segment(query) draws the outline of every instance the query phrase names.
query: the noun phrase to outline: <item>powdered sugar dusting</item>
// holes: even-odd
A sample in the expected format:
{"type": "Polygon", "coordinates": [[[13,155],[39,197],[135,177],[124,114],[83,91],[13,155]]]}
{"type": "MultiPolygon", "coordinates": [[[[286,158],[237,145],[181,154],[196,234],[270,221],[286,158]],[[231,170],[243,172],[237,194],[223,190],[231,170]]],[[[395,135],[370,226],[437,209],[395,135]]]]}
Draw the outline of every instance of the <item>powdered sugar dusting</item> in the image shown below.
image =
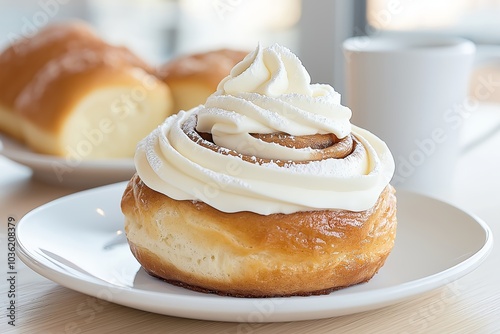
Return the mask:
{"type": "MultiPolygon", "coordinates": [[[[334,228],[325,223],[325,233],[341,239],[344,228],[359,226],[361,219],[355,215],[373,207],[394,172],[394,162],[386,145],[374,135],[350,124],[350,110],[340,104],[340,96],[330,86],[310,84],[295,59],[284,52],[284,58],[274,55],[267,56],[258,52],[254,56],[245,58],[220,85],[218,91],[209,97],[205,105],[173,115],[165,122],[160,131],[154,131],[138,148],[136,159],[138,173],[148,186],[174,199],[201,201],[223,212],[251,211],[262,215],[331,209],[327,214],[335,216],[337,209],[353,211],[352,220],[346,219],[334,228]],[[297,73],[300,82],[287,82],[297,73]]],[[[275,45],[269,52],[281,52],[275,45]]]]}

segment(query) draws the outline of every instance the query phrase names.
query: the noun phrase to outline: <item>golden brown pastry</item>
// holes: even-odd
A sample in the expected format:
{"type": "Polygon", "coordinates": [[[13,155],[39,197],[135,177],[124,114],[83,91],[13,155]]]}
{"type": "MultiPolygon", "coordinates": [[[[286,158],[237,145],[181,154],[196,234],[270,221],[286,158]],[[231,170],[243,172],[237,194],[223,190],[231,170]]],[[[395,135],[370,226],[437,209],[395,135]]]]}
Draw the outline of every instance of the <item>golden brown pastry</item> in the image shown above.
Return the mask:
{"type": "Polygon", "coordinates": [[[49,27],[9,48],[3,55],[4,62],[14,70],[4,73],[3,82],[7,85],[20,72],[23,80],[18,80],[3,100],[8,119],[4,124],[4,131],[22,140],[33,150],[40,153],[66,157],[75,163],[84,159],[119,158],[128,158],[133,156],[137,142],[145,136],[173,112],[171,92],[166,84],[156,78],[150,66],[126,48],[110,45],[95,36],[87,26],[81,23],[69,23],[49,27]]]}
{"type": "Polygon", "coordinates": [[[16,113],[14,107],[16,99],[21,92],[31,81],[40,69],[47,63],[54,58],[68,51],[103,43],[86,24],[79,22],[71,22],[51,25],[41,30],[34,37],[28,37],[18,40],[3,51],[0,55],[0,131],[1,131],[19,140],[23,140],[20,116],[16,113]]]}
{"type": "Polygon", "coordinates": [[[357,212],[345,210],[330,210],[310,211],[282,214],[261,215],[251,212],[223,213],[202,202],[178,201],[152,190],[135,175],[129,184],[122,200],[123,211],[127,218],[127,234],[132,252],[147,272],[170,283],[199,291],[239,297],[260,297],[325,294],[337,289],[368,281],[383,265],[393,246],[396,233],[396,200],[393,188],[389,184],[374,206],[368,210],[357,212]]]}
{"type": "Polygon", "coordinates": [[[295,55],[278,44],[264,49],[259,47],[233,68],[203,105],[170,117],[138,145],[135,157],[137,173],[130,181],[123,195],[121,207],[125,217],[125,232],[132,252],[147,272],[168,282],[194,290],[241,297],[264,297],[321,294],[367,281],[382,267],[394,244],[397,223],[395,190],[389,183],[394,171],[394,162],[388,147],[373,134],[350,124],[351,111],[340,104],[340,96],[328,85],[310,84],[310,77],[295,55]]]}
{"type": "Polygon", "coordinates": [[[228,75],[232,67],[246,56],[247,52],[237,50],[225,49],[220,49],[211,51],[192,54],[181,56],[168,62],[159,68],[158,75],[171,88],[175,104],[174,109],[176,112],[180,110],[188,110],[199,105],[204,103],[208,96],[216,90],[218,84],[224,77],[228,75]]]}

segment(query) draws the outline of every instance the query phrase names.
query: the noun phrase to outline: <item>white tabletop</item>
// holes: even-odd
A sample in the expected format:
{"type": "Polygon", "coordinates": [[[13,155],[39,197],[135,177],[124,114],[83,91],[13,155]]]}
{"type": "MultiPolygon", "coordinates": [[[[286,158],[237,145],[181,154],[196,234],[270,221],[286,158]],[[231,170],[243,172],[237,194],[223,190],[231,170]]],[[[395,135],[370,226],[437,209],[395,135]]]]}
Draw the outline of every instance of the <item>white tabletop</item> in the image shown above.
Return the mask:
{"type": "MultiPolygon", "coordinates": [[[[500,247],[495,245],[489,257],[479,268],[462,278],[415,299],[373,311],[327,319],[297,322],[252,324],[215,322],[185,319],[149,313],[99,300],[63,287],[37,274],[16,258],[16,274],[15,297],[9,297],[7,231],[9,216],[17,222],[30,210],[49,201],[79,190],[46,184],[33,179],[29,169],[0,156],[0,204],[2,268],[4,277],[1,281],[2,316],[0,322],[0,333],[274,333],[453,333],[500,333],[500,247]],[[8,324],[9,320],[7,308],[12,300],[16,301],[15,327],[8,324]]],[[[454,193],[447,201],[481,218],[489,225],[496,237],[500,231],[500,175],[500,105],[484,105],[463,124],[464,149],[456,168],[454,179],[454,193]]]]}

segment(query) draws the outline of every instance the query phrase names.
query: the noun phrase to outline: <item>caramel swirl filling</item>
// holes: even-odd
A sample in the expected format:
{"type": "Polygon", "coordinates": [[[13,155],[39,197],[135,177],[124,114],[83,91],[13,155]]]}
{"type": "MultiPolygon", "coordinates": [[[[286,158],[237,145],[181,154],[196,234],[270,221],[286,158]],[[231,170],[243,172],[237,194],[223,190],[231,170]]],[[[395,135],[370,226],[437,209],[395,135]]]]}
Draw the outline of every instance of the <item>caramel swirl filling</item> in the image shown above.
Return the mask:
{"type": "Polygon", "coordinates": [[[203,147],[224,155],[236,156],[247,162],[260,164],[264,164],[272,162],[280,166],[284,166],[289,163],[302,164],[310,162],[332,158],[337,159],[343,159],[355,154],[360,150],[355,149],[362,144],[351,134],[339,139],[333,134],[320,134],[296,136],[281,132],[265,134],[250,134],[251,136],[264,142],[297,149],[311,149],[310,159],[303,161],[286,161],[278,159],[269,159],[251,155],[242,154],[234,150],[222,147],[214,143],[210,133],[203,132],[199,132],[195,129],[196,119],[193,119],[184,123],[182,127],[183,132],[194,142],[203,147]]]}

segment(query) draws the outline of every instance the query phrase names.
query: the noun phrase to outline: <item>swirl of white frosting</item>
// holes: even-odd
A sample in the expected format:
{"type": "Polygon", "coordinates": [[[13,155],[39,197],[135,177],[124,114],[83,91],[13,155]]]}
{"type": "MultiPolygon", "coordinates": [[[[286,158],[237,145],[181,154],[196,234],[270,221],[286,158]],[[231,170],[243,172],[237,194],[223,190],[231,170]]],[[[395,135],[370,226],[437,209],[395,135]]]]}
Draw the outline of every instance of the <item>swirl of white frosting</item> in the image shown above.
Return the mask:
{"type": "Polygon", "coordinates": [[[259,47],[233,68],[231,72],[219,85],[217,90],[202,106],[171,116],[138,145],[135,161],[138,174],[147,186],[176,200],[200,200],[223,212],[251,211],[259,214],[288,213],[313,210],[336,209],[363,211],[373,206],[394,173],[394,162],[388,146],[373,134],[350,124],[351,111],[340,103],[340,95],[329,85],[310,84],[310,77],[298,58],[287,49],[277,45],[264,49],[259,47]],[[261,140],[254,134],[275,134],[283,133],[290,137],[332,133],[339,139],[351,136],[355,139],[352,150],[346,157],[317,159],[319,150],[311,148],[295,148],[261,140]],[[199,133],[211,133],[211,143],[202,138],[199,133]]]}
{"type": "Polygon", "coordinates": [[[246,154],[258,154],[262,158],[302,161],[310,160],[311,154],[310,149],[298,149],[285,147],[272,143],[265,143],[250,134],[255,133],[260,134],[281,132],[296,136],[331,133],[342,139],[351,132],[350,116],[352,111],[340,104],[340,96],[330,85],[310,84],[310,77],[298,58],[287,49],[276,44],[264,50],[260,46],[232,69],[230,75],[221,81],[215,94],[208,98],[203,109],[199,111],[197,131],[211,133],[215,144],[246,154]]]}

